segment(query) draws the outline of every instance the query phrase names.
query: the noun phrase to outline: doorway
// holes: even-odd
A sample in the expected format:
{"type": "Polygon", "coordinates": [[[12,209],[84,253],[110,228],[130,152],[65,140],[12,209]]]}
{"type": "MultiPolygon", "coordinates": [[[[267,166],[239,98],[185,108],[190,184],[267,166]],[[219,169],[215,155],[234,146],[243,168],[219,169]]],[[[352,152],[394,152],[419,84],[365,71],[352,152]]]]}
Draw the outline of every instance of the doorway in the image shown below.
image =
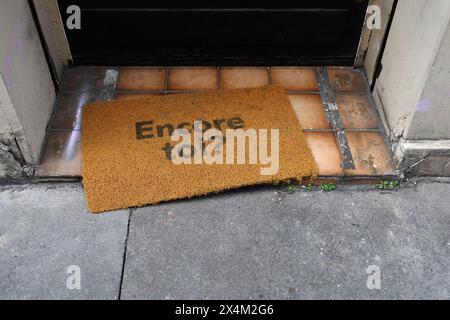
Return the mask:
{"type": "Polygon", "coordinates": [[[65,22],[66,32],[75,65],[218,65],[284,65],[307,66],[330,65],[352,66],[356,56],[367,7],[369,0],[345,0],[341,1],[323,0],[277,1],[276,5],[256,6],[256,1],[219,1],[214,4],[204,1],[197,1],[181,6],[173,1],[152,1],[149,8],[149,2],[136,0],[120,1],[57,0],[64,22],[72,15],[66,11],[69,7],[75,5],[80,8],[81,28],[70,30],[65,22]]]}
{"type": "Polygon", "coordinates": [[[249,1],[237,4],[231,1],[213,6],[199,1],[189,7],[178,7],[171,1],[148,8],[140,1],[77,1],[59,0],[59,9],[64,22],[71,15],[67,13],[68,6],[76,4],[80,7],[81,29],[69,30],[65,22],[67,36],[75,66],[65,71],[54,116],[49,128],[47,143],[37,175],[38,179],[69,178],[81,178],[81,148],[82,112],[84,104],[114,100],[123,100],[159,95],[169,96],[184,93],[263,87],[269,85],[281,86],[287,91],[319,168],[319,177],[326,181],[369,180],[378,181],[394,174],[385,137],[363,70],[353,68],[363,28],[368,1],[282,1],[276,6],[254,8],[249,1]],[[333,100],[339,107],[339,115],[326,107],[330,101],[323,100],[326,92],[334,92],[333,100]]]}

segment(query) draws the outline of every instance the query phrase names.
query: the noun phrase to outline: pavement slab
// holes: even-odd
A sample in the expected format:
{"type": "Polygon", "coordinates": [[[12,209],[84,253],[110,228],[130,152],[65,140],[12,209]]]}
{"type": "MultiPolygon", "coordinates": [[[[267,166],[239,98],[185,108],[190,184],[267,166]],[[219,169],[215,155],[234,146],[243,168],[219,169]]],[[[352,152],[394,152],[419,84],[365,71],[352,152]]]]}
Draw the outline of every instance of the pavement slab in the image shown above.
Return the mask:
{"type": "Polygon", "coordinates": [[[366,188],[341,188],[335,192],[303,192],[288,193],[278,188],[260,188],[239,190],[204,198],[165,204],[133,210],[131,217],[121,299],[448,299],[450,284],[450,199],[450,185],[443,183],[427,183],[390,192],[382,192],[366,188]],[[380,290],[374,279],[380,271],[380,290]]]}
{"type": "Polygon", "coordinates": [[[88,214],[82,189],[79,184],[69,186],[51,185],[42,185],[0,188],[0,299],[75,299],[118,299],[122,274],[123,261],[129,216],[129,211],[120,211],[112,214],[96,215],[88,214]],[[76,289],[79,280],[70,276],[77,276],[79,271],[80,290],[76,289]],[[69,286],[73,290],[69,290],[67,284],[69,279],[69,286]]]}
{"type": "Polygon", "coordinates": [[[336,192],[300,191],[288,193],[285,187],[268,187],[248,188],[186,201],[180,201],[132,210],[109,213],[91,216],[87,211],[81,184],[64,184],[0,186],[0,299],[280,299],[448,299],[450,283],[450,184],[431,182],[403,187],[396,191],[378,191],[373,188],[339,186],[336,192]],[[81,273],[81,290],[68,290],[66,281],[72,277],[67,272],[70,266],[78,266],[81,273]],[[380,289],[373,289],[372,283],[374,269],[380,271],[380,289]]]}

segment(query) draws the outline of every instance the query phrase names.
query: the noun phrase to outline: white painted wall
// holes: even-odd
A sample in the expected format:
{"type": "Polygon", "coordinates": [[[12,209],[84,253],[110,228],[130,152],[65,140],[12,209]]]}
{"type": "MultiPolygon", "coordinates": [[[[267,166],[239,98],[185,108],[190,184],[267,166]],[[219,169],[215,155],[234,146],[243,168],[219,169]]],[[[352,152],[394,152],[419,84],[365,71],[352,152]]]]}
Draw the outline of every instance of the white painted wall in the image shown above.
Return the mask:
{"type": "Polygon", "coordinates": [[[0,125],[0,139],[5,137],[10,138],[16,134],[23,136],[23,129],[15,111],[13,103],[10,96],[4,80],[2,75],[0,72],[0,118],[1,116],[0,125]]]}
{"type": "MultiPolygon", "coordinates": [[[[11,132],[11,128],[8,121],[6,117],[6,114],[3,109],[2,104],[6,97],[4,96],[2,96],[6,94],[6,92],[1,92],[0,90],[0,135],[4,134],[8,134],[11,132]]],[[[2,79],[0,77],[0,82],[4,84],[2,79]]]]}
{"type": "Polygon", "coordinates": [[[450,24],[449,24],[435,60],[433,61],[425,88],[406,136],[407,140],[419,140],[426,139],[430,140],[445,139],[450,139],[450,24]]]}
{"type": "Polygon", "coordinates": [[[69,45],[66,37],[62,19],[61,18],[58,5],[57,0],[33,0],[38,16],[41,29],[43,33],[53,65],[58,82],[59,82],[61,78],[68,61],[72,59],[69,45]]]}
{"type": "Polygon", "coordinates": [[[375,29],[371,31],[366,28],[365,32],[369,33],[367,47],[365,51],[364,59],[363,63],[370,84],[371,84],[375,73],[379,57],[381,48],[386,36],[387,28],[391,15],[393,7],[394,0],[371,0],[370,4],[378,6],[381,10],[381,29],[375,29]]]}
{"type": "Polygon", "coordinates": [[[0,0],[0,69],[1,79],[4,89],[0,83],[1,114],[5,117],[0,121],[1,131],[6,129],[5,123],[10,123],[10,128],[17,137],[21,149],[27,162],[32,163],[37,163],[45,135],[46,127],[51,116],[55,99],[55,91],[37,31],[28,4],[27,0],[0,0]]]}
{"type": "MultiPolygon", "coordinates": [[[[450,21],[450,0],[399,0],[397,10],[389,36],[383,60],[383,70],[377,82],[374,94],[384,110],[393,141],[403,138],[408,138],[408,134],[414,132],[412,124],[417,111],[421,106],[420,102],[423,96],[433,68],[433,63],[438,60],[442,42],[450,21]]],[[[450,112],[447,107],[447,111],[440,113],[440,116],[445,117],[447,124],[450,119],[450,112]]],[[[435,130],[433,123],[422,124],[429,128],[427,135],[435,130]]],[[[418,122],[414,123],[414,127],[422,120],[418,118],[418,122]]],[[[446,60],[445,64],[449,65],[450,61],[446,60]]],[[[441,56],[445,58],[445,54],[441,56]]]]}

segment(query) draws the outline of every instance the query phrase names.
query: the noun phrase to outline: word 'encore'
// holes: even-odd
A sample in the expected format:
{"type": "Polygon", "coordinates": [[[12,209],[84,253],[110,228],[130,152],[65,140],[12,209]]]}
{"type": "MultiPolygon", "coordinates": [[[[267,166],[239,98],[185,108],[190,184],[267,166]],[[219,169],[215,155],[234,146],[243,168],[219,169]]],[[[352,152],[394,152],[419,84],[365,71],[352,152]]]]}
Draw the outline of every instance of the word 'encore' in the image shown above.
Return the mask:
{"type": "MultiPolygon", "coordinates": [[[[138,140],[144,140],[156,138],[162,138],[166,137],[165,133],[167,132],[167,137],[171,137],[176,130],[181,130],[185,129],[192,133],[196,121],[192,123],[181,123],[175,126],[171,124],[160,125],[156,126],[156,131],[154,125],[154,121],[150,120],[151,121],[137,122],[136,125],[136,136],[138,140]]],[[[243,129],[245,125],[244,121],[239,117],[234,117],[229,119],[221,119],[213,120],[212,123],[207,121],[201,120],[197,120],[202,123],[203,131],[207,131],[213,127],[218,130],[223,130],[225,123],[229,129],[237,130],[238,129],[243,129]]]]}

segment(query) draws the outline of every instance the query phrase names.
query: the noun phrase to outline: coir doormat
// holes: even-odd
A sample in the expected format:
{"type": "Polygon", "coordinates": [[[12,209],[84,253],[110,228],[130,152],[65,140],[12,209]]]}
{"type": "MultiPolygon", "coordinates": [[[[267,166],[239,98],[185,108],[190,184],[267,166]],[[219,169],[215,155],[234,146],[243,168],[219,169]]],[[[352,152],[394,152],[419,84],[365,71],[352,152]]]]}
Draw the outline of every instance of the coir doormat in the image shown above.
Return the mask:
{"type": "Polygon", "coordinates": [[[284,89],[277,87],[255,89],[223,91],[219,93],[181,94],[118,101],[89,105],[84,108],[82,141],[83,179],[89,209],[96,213],[163,202],[177,199],[188,198],[245,186],[288,181],[302,182],[302,178],[316,177],[317,167],[302,131],[300,124],[284,89]]]}

